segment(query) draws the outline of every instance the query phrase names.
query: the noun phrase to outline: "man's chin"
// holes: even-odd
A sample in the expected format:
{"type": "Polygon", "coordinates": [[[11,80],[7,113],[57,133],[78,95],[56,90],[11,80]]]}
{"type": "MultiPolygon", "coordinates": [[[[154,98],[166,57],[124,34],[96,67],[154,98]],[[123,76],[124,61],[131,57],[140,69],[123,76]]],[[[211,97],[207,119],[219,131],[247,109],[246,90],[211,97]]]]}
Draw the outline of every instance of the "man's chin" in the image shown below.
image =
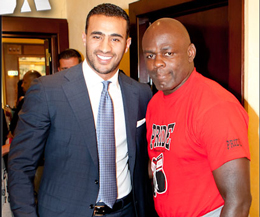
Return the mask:
{"type": "Polygon", "coordinates": [[[112,72],[111,70],[98,70],[97,72],[97,70],[95,71],[99,74],[103,74],[102,75],[108,74],[112,72]]]}
{"type": "Polygon", "coordinates": [[[95,68],[95,71],[99,74],[104,74],[102,75],[106,74],[109,74],[117,70],[117,67],[112,67],[114,68],[108,67],[97,67],[99,68],[95,68]]]}
{"type": "Polygon", "coordinates": [[[155,85],[157,89],[157,90],[161,90],[162,91],[166,89],[166,84],[163,82],[162,82],[155,84],[155,85]]]}

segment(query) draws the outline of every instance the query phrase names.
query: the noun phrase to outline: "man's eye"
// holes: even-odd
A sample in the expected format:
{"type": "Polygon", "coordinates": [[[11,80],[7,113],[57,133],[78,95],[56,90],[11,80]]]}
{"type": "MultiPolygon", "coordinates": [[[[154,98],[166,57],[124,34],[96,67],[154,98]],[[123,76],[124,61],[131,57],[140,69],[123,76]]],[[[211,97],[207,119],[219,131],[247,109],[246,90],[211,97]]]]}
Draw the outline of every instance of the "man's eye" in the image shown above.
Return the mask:
{"type": "Polygon", "coordinates": [[[93,36],[94,39],[100,39],[101,37],[97,35],[93,36]]]}
{"type": "Polygon", "coordinates": [[[165,56],[172,56],[173,54],[173,52],[167,52],[166,51],[165,56]]]}
{"type": "Polygon", "coordinates": [[[147,55],[146,56],[147,59],[151,59],[155,56],[151,54],[147,55]]]}
{"type": "Polygon", "coordinates": [[[121,41],[117,38],[113,38],[112,41],[114,42],[118,42],[121,41]]]}

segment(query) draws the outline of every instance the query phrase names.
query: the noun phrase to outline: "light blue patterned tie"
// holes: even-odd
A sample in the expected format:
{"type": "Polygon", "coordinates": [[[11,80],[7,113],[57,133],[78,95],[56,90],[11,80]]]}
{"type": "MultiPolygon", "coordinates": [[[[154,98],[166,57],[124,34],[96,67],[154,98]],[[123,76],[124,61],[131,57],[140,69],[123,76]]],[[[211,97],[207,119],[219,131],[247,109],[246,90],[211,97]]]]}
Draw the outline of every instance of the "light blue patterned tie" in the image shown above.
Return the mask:
{"type": "Polygon", "coordinates": [[[108,92],[108,86],[111,81],[103,81],[103,88],[99,104],[99,108],[97,122],[97,135],[98,147],[99,163],[100,185],[98,200],[99,202],[100,198],[106,205],[112,208],[117,198],[117,187],[116,176],[115,153],[115,145],[114,122],[114,116],[113,105],[112,101],[108,92]]]}

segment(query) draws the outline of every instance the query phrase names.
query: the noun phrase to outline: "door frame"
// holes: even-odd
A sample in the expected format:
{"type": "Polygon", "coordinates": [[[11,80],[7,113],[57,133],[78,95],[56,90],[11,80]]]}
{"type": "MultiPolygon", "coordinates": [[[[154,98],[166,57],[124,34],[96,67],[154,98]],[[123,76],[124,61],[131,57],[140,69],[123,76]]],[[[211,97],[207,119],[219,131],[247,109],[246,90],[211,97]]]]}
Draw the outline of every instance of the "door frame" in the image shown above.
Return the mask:
{"type": "Polygon", "coordinates": [[[6,16],[2,16],[2,37],[17,38],[28,38],[49,39],[49,51],[51,51],[48,59],[50,60],[51,66],[51,73],[58,71],[58,54],[65,49],[69,48],[68,27],[68,23],[66,19],[41,18],[23,17],[6,16]]]}

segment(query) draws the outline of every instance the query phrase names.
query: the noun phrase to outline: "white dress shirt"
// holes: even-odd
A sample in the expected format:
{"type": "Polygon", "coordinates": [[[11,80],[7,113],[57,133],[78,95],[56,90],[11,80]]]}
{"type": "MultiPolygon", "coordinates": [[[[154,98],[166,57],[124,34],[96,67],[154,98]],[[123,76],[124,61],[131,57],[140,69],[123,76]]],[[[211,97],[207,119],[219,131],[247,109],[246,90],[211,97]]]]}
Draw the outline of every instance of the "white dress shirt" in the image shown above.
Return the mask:
{"type": "MultiPolygon", "coordinates": [[[[128,150],[126,136],[126,131],[124,110],[123,101],[120,86],[118,80],[118,70],[117,73],[110,79],[111,83],[109,85],[108,91],[113,102],[114,112],[115,139],[116,147],[116,173],[117,177],[118,199],[123,197],[127,195],[131,192],[132,187],[131,185],[130,172],[128,168],[128,150]]],[[[83,73],[87,87],[92,108],[95,124],[96,126],[97,121],[98,111],[100,98],[103,87],[103,79],[95,72],[93,70],[88,64],[85,59],[83,63],[83,73]]]]}

